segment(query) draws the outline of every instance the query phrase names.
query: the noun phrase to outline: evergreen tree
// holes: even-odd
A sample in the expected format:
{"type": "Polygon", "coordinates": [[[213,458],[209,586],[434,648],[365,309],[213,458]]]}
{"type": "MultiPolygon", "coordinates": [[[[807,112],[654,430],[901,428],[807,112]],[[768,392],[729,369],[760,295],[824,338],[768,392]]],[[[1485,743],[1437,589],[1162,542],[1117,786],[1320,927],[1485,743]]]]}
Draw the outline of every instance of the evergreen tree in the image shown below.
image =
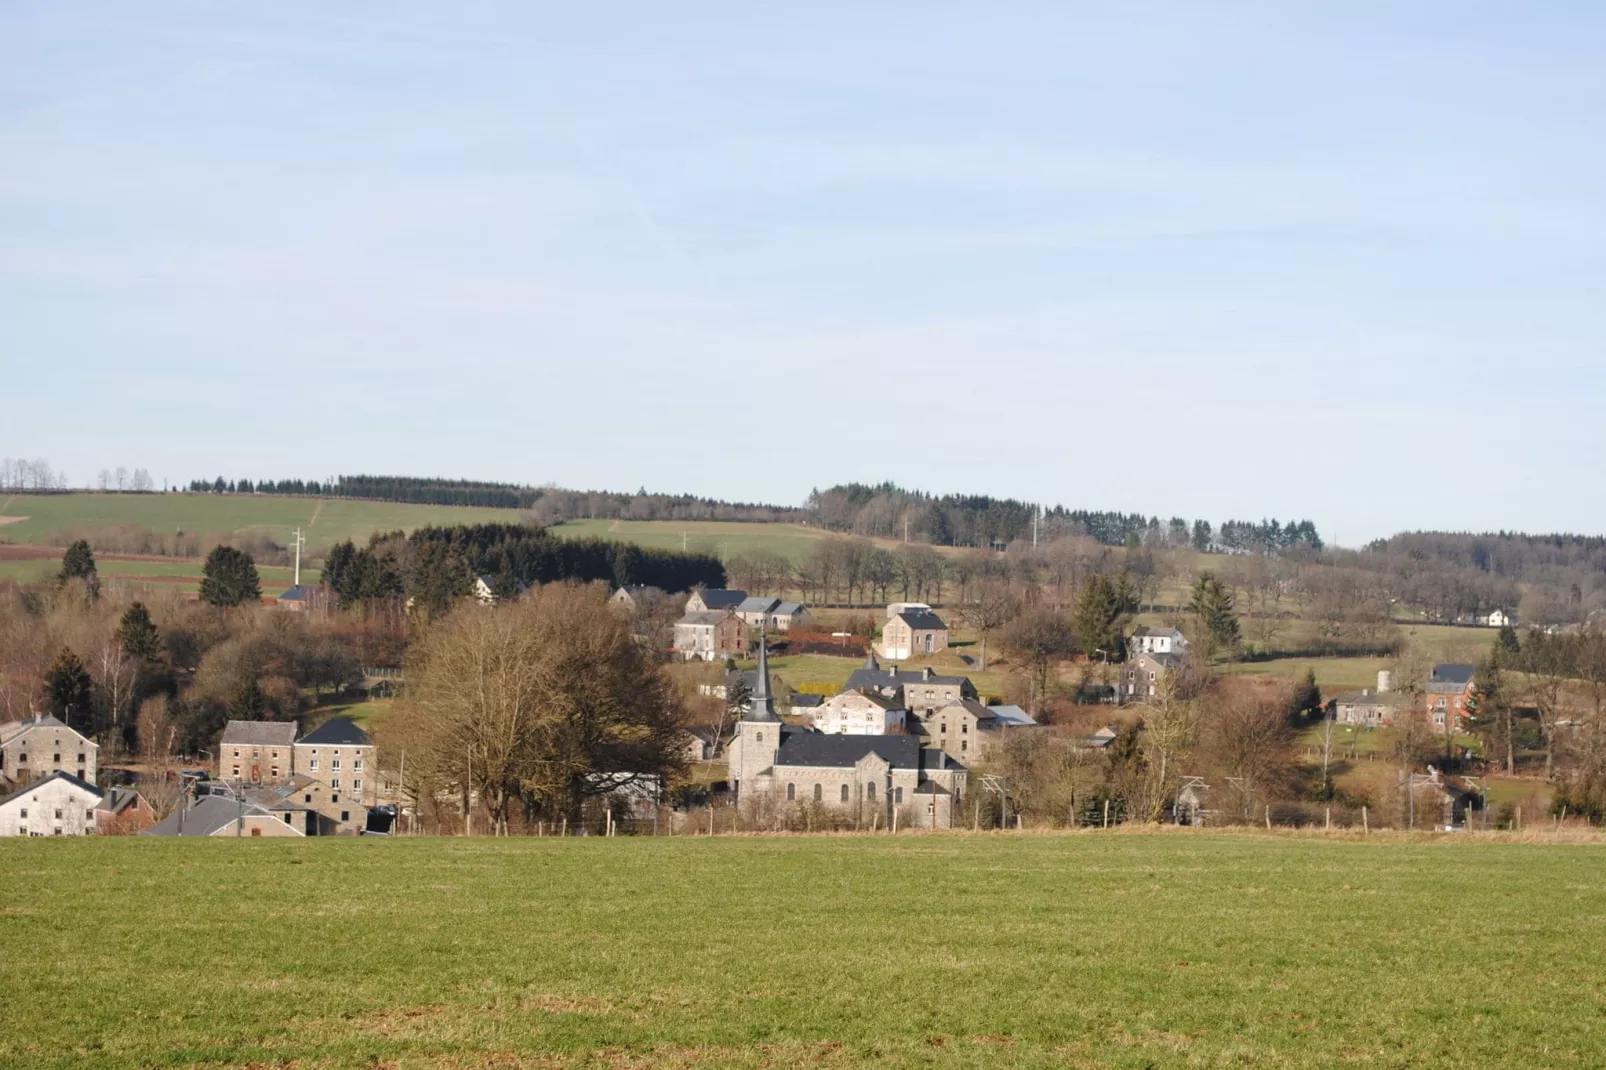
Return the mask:
{"type": "Polygon", "coordinates": [[[1190,602],[1190,609],[1200,624],[1201,631],[1208,642],[1208,653],[1212,655],[1218,651],[1234,649],[1239,643],[1241,632],[1235,609],[1234,596],[1213,573],[1204,572],[1193,587],[1190,602]]]}
{"type": "Polygon", "coordinates": [[[200,590],[200,599],[215,606],[228,607],[261,601],[260,579],[252,556],[232,547],[219,545],[209,554],[203,567],[203,577],[200,590]]]}
{"type": "Polygon", "coordinates": [[[75,653],[64,646],[44,678],[49,713],[81,731],[92,730],[94,718],[94,701],[93,682],[87,670],[75,653]]]}
{"type": "Polygon", "coordinates": [[[1296,687],[1292,702],[1295,717],[1314,719],[1322,712],[1324,703],[1321,690],[1316,681],[1314,669],[1307,669],[1307,675],[1296,687]]]}
{"type": "Polygon", "coordinates": [[[116,637],[124,653],[144,670],[145,667],[154,665],[159,661],[162,651],[162,645],[159,633],[143,603],[135,600],[121,617],[116,633],[116,637]]]}
{"type": "Polygon", "coordinates": [[[1202,553],[1209,551],[1213,538],[1212,525],[1206,520],[1194,520],[1191,541],[1193,549],[1202,553]]]}
{"type": "Polygon", "coordinates": [[[333,546],[325,557],[322,572],[322,582],[333,591],[343,606],[356,602],[356,581],[360,578],[353,566],[357,551],[352,541],[347,540],[333,546]]]}
{"type": "Polygon", "coordinates": [[[1122,661],[1125,653],[1123,610],[1117,588],[1106,576],[1094,575],[1085,586],[1077,603],[1072,620],[1072,627],[1078,645],[1084,653],[1095,655],[1101,650],[1110,662],[1122,661]]]}
{"type": "Polygon", "coordinates": [[[1512,626],[1508,624],[1500,627],[1495,641],[1494,658],[1508,662],[1520,654],[1520,640],[1517,630],[1512,626]]]}
{"type": "Polygon", "coordinates": [[[98,569],[88,540],[78,540],[71,544],[64,553],[59,579],[63,581],[76,578],[87,579],[94,577],[98,569]]]}

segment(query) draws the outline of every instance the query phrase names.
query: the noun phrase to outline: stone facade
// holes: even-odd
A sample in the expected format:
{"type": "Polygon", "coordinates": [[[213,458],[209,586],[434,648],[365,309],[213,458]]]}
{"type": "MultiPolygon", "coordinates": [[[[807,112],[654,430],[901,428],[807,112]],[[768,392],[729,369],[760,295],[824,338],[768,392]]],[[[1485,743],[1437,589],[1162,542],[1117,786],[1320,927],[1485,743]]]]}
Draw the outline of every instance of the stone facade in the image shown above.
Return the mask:
{"type": "Polygon", "coordinates": [[[930,656],[947,649],[949,632],[945,623],[934,613],[928,610],[915,610],[911,609],[890,617],[883,628],[881,649],[882,656],[890,660],[905,660],[915,657],[930,656]]]}
{"type": "Polygon", "coordinates": [[[230,720],[226,725],[218,750],[218,780],[258,785],[288,782],[294,773],[294,744],[297,728],[296,722],[275,722],[230,720]]]}
{"type": "Polygon", "coordinates": [[[829,698],[818,707],[809,712],[814,729],[826,734],[880,735],[904,732],[906,712],[894,701],[877,694],[854,691],[848,691],[829,698]]]}
{"type": "Polygon", "coordinates": [[[675,624],[674,648],[684,660],[716,661],[731,657],[745,656],[751,648],[748,625],[734,612],[689,612],[675,624]]]}
{"type": "Polygon", "coordinates": [[[368,735],[346,718],[335,718],[293,745],[297,787],[288,797],[339,824],[339,831],[357,831],[365,826],[368,808],[381,802],[375,747],[368,735]]]}
{"type": "Polygon", "coordinates": [[[91,785],[96,783],[99,746],[51,715],[45,715],[0,725],[0,778],[19,786],[58,772],[68,773],[91,785]]]}

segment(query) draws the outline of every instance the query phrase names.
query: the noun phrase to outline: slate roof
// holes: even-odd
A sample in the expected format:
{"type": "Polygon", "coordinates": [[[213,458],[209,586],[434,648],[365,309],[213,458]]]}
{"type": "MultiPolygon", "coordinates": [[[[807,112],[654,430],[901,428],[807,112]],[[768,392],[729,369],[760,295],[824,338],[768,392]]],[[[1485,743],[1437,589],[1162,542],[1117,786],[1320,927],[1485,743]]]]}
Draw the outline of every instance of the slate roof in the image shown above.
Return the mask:
{"type": "Polygon", "coordinates": [[[0,724],[0,743],[7,742],[23,731],[38,728],[61,728],[73,731],[68,725],[52,715],[44,714],[38,716],[0,724]]]}
{"type": "Polygon", "coordinates": [[[772,597],[756,596],[751,596],[744,599],[736,608],[737,612],[743,614],[753,613],[764,614],[769,614],[780,604],[780,600],[772,597]]]}
{"type": "Polygon", "coordinates": [[[710,610],[734,609],[743,603],[747,598],[747,591],[735,589],[703,589],[694,593],[700,595],[705,606],[710,610]]]}
{"type": "Polygon", "coordinates": [[[678,625],[716,625],[728,615],[725,611],[696,611],[687,613],[675,623],[678,625]]]}
{"type": "Polygon", "coordinates": [[[1033,717],[1020,707],[1015,705],[996,705],[987,707],[988,713],[994,717],[1001,725],[1010,727],[1023,726],[1035,726],[1037,723],[1033,717]]]}
{"type": "Polygon", "coordinates": [[[928,678],[922,670],[907,670],[895,668],[873,668],[865,667],[857,670],[851,675],[844,687],[843,691],[870,689],[901,688],[910,684],[929,683],[941,685],[956,685],[968,683],[968,678],[963,676],[948,676],[934,674],[928,678]]]}
{"type": "Polygon", "coordinates": [[[1345,692],[1334,697],[1330,703],[1337,705],[1358,705],[1388,707],[1393,708],[1412,704],[1410,696],[1404,692],[1389,691],[1379,692],[1368,689],[1345,692]]]}
{"type": "Polygon", "coordinates": [[[229,720],[225,726],[220,745],[264,746],[290,746],[295,742],[297,723],[292,721],[281,722],[229,720]]]}
{"type": "Polygon", "coordinates": [[[805,612],[805,607],[799,603],[782,601],[773,610],[774,615],[781,616],[793,616],[805,612]]]}
{"type": "Polygon", "coordinates": [[[919,767],[921,746],[918,737],[906,735],[842,735],[813,732],[799,732],[784,738],[775,760],[774,766],[851,768],[867,755],[874,753],[896,768],[914,769],[919,767]]]}
{"type": "Polygon", "coordinates": [[[337,717],[330,720],[297,742],[306,745],[371,745],[371,737],[348,718],[337,717]]]}
{"type": "Polygon", "coordinates": [[[287,589],[278,597],[278,601],[306,601],[312,597],[315,588],[304,584],[296,584],[287,589]]]}
{"type": "Polygon", "coordinates": [[[39,788],[54,780],[63,779],[73,785],[91,793],[98,798],[104,798],[105,793],[95,786],[70,773],[58,770],[48,776],[32,781],[0,799],[0,807],[39,788]]]}
{"type": "Polygon", "coordinates": [[[790,704],[793,708],[815,708],[821,706],[825,700],[825,696],[817,694],[798,692],[794,692],[791,697],[790,704]]]}
{"type": "Polygon", "coordinates": [[[1428,691],[1433,692],[1445,690],[1450,691],[1460,691],[1472,682],[1477,672],[1477,666],[1468,664],[1445,663],[1434,666],[1429,680],[1428,691]]]}
{"type": "MultiPolygon", "coordinates": [[[[153,836],[210,836],[231,825],[241,814],[240,804],[233,798],[217,795],[208,795],[200,798],[188,810],[175,812],[162,821],[143,831],[140,835],[153,836]],[[182,816],[182,833],[179,825],[182,816]]],[[[243,807],[244,816],[274,816],[261,807],[248,803],[243,807]]]]}
{"type": "Polygon", "coordinates": [[[906,609],[895,616],[914,630],[947,630],[947,625],[931,610],[906,609]]]}
{"type": "Polygon", "coordinates": [[[1168,627],[1164,628],[1160,627],[1144,626],[1136,629],[1133,633],[1133,638],[1152,637],[1175,637],[1183,635],[1179,629],[1168,627]]]}
{"type": "Polygon", "coordinates": [[[118,814],[138,800],[142,798],[138,791],[130,788],[112,788],[106,794],[99,805],[98,809],[102,809],[114,815],[118,814]]]}

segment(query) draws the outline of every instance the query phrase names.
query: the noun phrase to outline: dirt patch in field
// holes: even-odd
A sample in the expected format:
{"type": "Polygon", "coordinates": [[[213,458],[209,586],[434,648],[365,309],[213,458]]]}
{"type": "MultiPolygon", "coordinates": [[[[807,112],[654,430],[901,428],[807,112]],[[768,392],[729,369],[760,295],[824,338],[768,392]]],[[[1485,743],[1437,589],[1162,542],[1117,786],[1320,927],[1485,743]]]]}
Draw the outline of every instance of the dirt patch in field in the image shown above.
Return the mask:
{"type": "Polygon", "coordinates": [[[32,560],[50,557],[59,557],[63,551],[54,550],[50,548],[24,545],[0,545],[0,561],[17,561],[32,560]]]}
{"type": "Polygon", "coordinates": [[[4,526],[8,524],[21,522],[30,518],[24,516],[0,516],[0,526],[4,526]]]}

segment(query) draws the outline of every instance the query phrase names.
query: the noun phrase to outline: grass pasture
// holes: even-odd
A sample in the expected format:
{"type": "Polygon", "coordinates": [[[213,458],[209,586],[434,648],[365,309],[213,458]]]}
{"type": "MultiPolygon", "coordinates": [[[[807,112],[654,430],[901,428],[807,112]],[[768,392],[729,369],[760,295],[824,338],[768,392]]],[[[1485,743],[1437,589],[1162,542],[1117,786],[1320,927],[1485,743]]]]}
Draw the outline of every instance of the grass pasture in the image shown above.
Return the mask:
{"type": "Polygon", "coordinates": [[[410,530],[425,525],[521,521],[517,510],[252,495],[71,493],[47,495],[0,495],[0,518],[12,518],[0,526],[0,540],[18,544],[45,544],[64,533],[91,529],[97,526],[132,526],[166,534],[179,529],[189,534],[214,536],[263,534],[286,546],[298,526],[305,532],[308,554],[320,555],[333,544],[349,538],[362,543],[375,531],[410,530]]]}
{"type": "Polygon", "coordinates": [[[1606,942],[1601,843],[1540,844],[1476,837],[1342,839],[1260,833],[1122,833],[558,840],[16,840],[0,842],[0,948],[6,955],[0,1065],[37,1068],[96,1067],[718,1067],[1593,1066],[1606,1046],[1606,991],[1597,968],[1606,942]]]}

